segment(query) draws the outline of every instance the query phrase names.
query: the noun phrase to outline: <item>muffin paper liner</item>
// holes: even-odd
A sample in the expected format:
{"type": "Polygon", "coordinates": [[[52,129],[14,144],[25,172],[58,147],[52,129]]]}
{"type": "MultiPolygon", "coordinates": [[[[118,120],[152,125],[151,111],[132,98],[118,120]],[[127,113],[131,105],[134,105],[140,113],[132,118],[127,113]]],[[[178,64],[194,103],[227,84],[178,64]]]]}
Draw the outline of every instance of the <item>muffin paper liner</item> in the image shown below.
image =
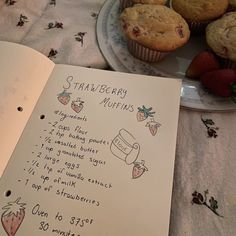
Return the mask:
{"type": "Polygon", "coordinates": [[[229,59],[220,58],[220,63],[222,68],[232,69],[236,69],[236,62],[233,61],[229,59]]]}
{"type": "Polygon", "coordinates": [[[190,28],[191,33],[198,34],[204,33],[205,31],[206,26],[212,21],[197,22],[193,21],[187,21],[187,22],[189,26],[189,30],[190,28]]]}
{"type": "Polygon", "coordinates": [[[156,50],[150,49],[142,45],[141,45],[133,40],[129,40],[128,38],[127,45],[128,49],[131,54],[135,57],[143,61],[150,62],[157,62],[161,60],[167,56],[170,52],[163,52],[156,50]]]}
{"type": "Polygon", "coordinates": [[[213,54],[214,54],[215,57],[218,61],[220,65],[220,68],[225,69],[236,69],[236,62],[226,58],[224,58],[217,54],[212,48],[208,46],[208,49],[207,50],[213,54]]]}

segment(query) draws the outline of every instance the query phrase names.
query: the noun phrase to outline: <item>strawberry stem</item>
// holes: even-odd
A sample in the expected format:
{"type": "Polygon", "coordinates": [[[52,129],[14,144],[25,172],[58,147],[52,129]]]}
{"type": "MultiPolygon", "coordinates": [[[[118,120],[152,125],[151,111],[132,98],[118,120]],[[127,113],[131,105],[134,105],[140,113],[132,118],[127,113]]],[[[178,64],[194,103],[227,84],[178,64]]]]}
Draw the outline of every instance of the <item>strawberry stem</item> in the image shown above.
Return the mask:
{"type": "Polygon", "coordinates": [[[144,114],[146,118],[150,117],[154,117],[153,116],[155,113],[155,111],[151,111],[152,109],[152,107],[148,108],[146,108],[143,104],[142,108],[140,107],[138,107],[138,111],[144,113],[144,114]]]}

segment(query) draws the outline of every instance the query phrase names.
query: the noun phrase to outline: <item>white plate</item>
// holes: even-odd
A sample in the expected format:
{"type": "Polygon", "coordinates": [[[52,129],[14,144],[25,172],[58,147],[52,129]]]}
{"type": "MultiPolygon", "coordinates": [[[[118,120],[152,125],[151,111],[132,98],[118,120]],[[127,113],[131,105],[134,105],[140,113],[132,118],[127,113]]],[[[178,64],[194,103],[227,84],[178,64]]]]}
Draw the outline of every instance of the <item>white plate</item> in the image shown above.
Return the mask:
{"type": "Polygon", "coordinates": [[[186,45],[167,56],[163,61],[156,63],[146,63],[139,60],[130,55],[126,46],[126,40],[121,31],[119,19],[120,11],[119,4],[119,0],[107,0],[104,4],[98,16],[96,29],[99,46],[104,56],[109,64],[114,70],[122,72],[170,77],[175,78],[182,78],[181,106],[191,109],[194,109],[208,111],[225,111],[236,110],[236,103],[231,100],[212,95],[202,88],[199,82],[187,79],[184,74],[191,60],[199,51],[208,48],[203,37],[192,37],[186,45]]]}

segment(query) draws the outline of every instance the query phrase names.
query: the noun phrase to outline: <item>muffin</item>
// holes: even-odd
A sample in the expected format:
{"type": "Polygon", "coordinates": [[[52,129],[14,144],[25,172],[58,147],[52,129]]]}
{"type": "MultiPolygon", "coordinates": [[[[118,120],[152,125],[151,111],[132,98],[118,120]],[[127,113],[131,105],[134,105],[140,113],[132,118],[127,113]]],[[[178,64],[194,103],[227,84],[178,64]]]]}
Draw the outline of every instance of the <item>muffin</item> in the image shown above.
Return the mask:
{"type": "Polygon", "coordinates": [[[209,24],[206,29],[206,40],[208,45],[219,58],[223,67],[226,68],[236,68],[236,12],[231,12],[224,14],[221,18],[209,24]]]}
{"type": "Polygon", "coordinates": [[[236,11],[236,0],[229,0],[229,4],[228,11],[236,11]]]}
{"type": "Polygon", "coordinates": [[[181,15],[166,6],[160,5],[141,4],[137,4],[132,7],[126,8],[123,11],[120,16],[122,30],[127,39],[127,46],[130,53],[135,57],[141,60],[149,62],[156,62],[164,58],[168,54],[178,48],[186,44],[190,37],[190,33],[188,25],[181,15]]]}
{"type": "Polygon", "coordinates": [[[216,19],[222,16],[226,11],[229,3],[228,0],[172,0],[171,5],[172,8],[177,12],[188,22],[191,32],[195,33],[199,33],[204,32],[205,28],[207,24],[216,19]]]}
{"type": "Polygon", "coordinates": [[[120,0],[120,2],[121,10],[125,9],[124,8],[133,6],[135,4],[150,4],[165,5],[167,1],[168,0],[120,0]]]}

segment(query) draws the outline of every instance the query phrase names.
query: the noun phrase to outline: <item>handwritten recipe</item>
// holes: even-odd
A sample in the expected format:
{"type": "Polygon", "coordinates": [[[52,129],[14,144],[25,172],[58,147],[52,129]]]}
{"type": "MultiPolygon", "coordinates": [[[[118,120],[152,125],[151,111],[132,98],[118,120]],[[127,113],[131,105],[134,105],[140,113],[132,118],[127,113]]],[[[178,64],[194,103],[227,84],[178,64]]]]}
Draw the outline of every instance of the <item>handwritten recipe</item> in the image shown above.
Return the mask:
{"type": "Polygon", "coordinates": [[[31,234],[42,235],[82,236],[101,235],[126,236],[135,235],[168,235],[168,230],[173,173],[175,140],[178,114],[179,81],[168,82],[163,79],[143,79],[142,76],[132,77],[132,75],[88,69],[60,65],[55,67],[41,95],[14,151],[0,182],[1,189],[5,191],[0,198],[1,202],[1,234],[10,236],[31,234]],[[168,88],[174,99],[164,96],[162,88],[168,88]]]}

